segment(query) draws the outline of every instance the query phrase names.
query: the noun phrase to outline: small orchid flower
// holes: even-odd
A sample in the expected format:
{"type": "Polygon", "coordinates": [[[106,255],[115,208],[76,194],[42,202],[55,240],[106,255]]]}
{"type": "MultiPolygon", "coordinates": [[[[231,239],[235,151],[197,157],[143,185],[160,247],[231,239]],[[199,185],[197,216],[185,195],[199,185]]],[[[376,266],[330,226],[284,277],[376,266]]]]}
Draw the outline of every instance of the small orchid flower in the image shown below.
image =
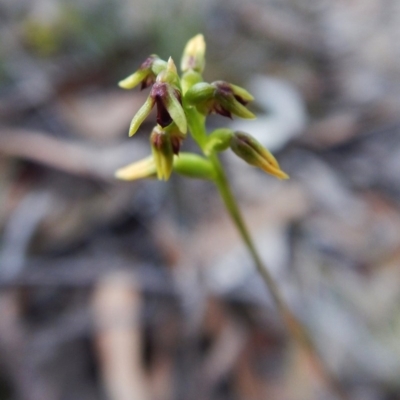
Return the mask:
{"type": "Polygon", "coordinates": [[[198,83],[192,86],[185,94],[185,100],[191,105],[195,106],[199,112],[205,115],[212,113],[217,113],[227,117],[232,118],[232,114],[242,118],[249,119],[255,118],[255,115],[246,108],[245,105],[254,99],[252,95],[244,89],[240,87],[224,81],[217,81],[210,84],[203,82],[198,83]]]}
{"type": "Polygon", "coordinates": [[[123,80],[119,82],[119,87],[126,89],[132,89],[141,83],[141,90],[142,90],[152,85],[156,80],[157,75],[161,72],[167,68],[167,63],[159,58],[157,55],[151,55],[143,62],[137,71],[123,80]]]}
{"type": "Polygon", "coordinates": [[[177,83],[179,79],[176,72],[176,68],[172,58],[170,58],[166,69],[161,71],[151,89],[150,94],[143,106],[141,107],[132,120],[129,131],[129,136],[133,136],[137,131],[140,126],[150,113],[155,104],[157,107],[157,123],[163,128],[174,122],[181,132],[185,134],[187,130],[187,125],[185,113],[182,107],[181,92],[177,83]]]}

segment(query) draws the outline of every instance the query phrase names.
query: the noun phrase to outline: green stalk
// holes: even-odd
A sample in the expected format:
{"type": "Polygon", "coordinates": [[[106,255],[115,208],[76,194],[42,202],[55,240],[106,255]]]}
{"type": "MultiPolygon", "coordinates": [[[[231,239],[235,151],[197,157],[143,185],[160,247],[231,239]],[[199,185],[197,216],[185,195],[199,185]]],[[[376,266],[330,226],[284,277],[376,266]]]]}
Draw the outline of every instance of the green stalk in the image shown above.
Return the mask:
{"type": "MultiPolygon", "coordinates": [[[[313,366],[321,377],[336,395],[339,399],[346,400],[348,397],[335,377],[329,372],[321,358],[306,327],[300,322],[287,305],[280,291],[268,269],[261,259],[255,246],[241,213],[240,209],[232,192],[223,167],[216,153],[212,153],[211,155],[207,156],[213,165],[215,174],[214,181],[220,194],[225,206],[235,225],[251,256],[267,288],[268,289],[293,341],[299,345],[304,350],[313,366]]],[[[207,140],[207,133],[205,127],[205,119],[193,108],[188,108],[187,111],[188,122],[192,135],[203,151],[207,140]]]]}
{"type": "Polygon", "coordinates": [[[185,107],[185,111],[187,118],[189,128],[191,132],[192,136],[196,142],[203,151],[207,141],[207,135],[205,127],[205,117],[196,111],[194,107],[185,107]]]}
{"type": "Polygon", "coordinates": [[[225,206],[238,230],[256,266],[258,271],[262,276],[270,291],[274,301],[280,311],[286,315],[288,312],[287,308],[272,277],[268,271],[263,265],[243,218],[235,198],[231,190],[226,176],[222,166],[218,157],[215,153],[209,156],[215,170],[215,183],[222,198],[225,206]]]}
{"type": "Polygon", "coordinates": [[[229,183],[218,156],[214,153],[208,157],[215,168],[215,183],[223,200],[224,204],[241,236],[255,264],[257,269],[264,281],[293,340],[305,351],[314,367],[323,379],[341,400],[348,398],[342,389],[340,384],[334,376],[328,371],[317,350],[308,331],[305,327],[296,317],[288,307],[279,289],[269,271],[262,261],[255,246],[248,229],[245,223],[235,198],[230,188],[229,183]]]}

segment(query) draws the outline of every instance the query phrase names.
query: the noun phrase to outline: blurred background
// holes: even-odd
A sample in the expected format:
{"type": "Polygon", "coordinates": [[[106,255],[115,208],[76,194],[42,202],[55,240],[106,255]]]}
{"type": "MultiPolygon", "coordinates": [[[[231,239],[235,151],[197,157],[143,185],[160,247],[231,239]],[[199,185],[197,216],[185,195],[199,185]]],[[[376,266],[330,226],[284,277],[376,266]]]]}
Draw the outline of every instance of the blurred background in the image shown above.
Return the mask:
{"type": "MultiPolygon", "coordinates": [[[[227,154],[222,158],[258,247],[293,311],[306,324],[329,370],[338,378],[351,400],[400,400],[400,2],[393,0],[254,0],[250,1],[218,0],[1,0],[0,7],[0,400],[291,400],[336,398],[292,342],[269,296],[222,205],[211,183],[174,176],[170,181],[117,182],[113,171],[150,153],[148,138],[155,119],[150,117],[133,139],[127,137],[129,122],[146,97],[147,91],[122,91],[116,83],[134,71],[150,53],[179,62],[184,43],[202,31],[207,41],[206,81],[223,79],[250,89],[257,99],[250,107],[259,117],[251,122],[210,117],[209,128],[227,126],[252,133],[273,152],[291,179],[281,183],[227,154]]],[[[188,139],[184,148],[195,148],[188,139]]]]}

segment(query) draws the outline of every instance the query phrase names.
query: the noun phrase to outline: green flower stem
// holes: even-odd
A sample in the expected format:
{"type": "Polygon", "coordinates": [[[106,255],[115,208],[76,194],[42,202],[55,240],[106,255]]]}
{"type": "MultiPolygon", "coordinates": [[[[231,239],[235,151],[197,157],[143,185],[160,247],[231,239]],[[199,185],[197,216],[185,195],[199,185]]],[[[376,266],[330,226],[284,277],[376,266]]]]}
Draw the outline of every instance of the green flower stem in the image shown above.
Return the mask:
{"type": "Polygon", "coordinates": [[[215,183],[223,200],[225,205],[239,232],[254,261],[259,272],[267,285],[278,308],[286,316],[289,312],[280,294],[272,277],[268,271],[263,265],[243,218],[235,198],[231,190],[225,173],[217,155],[215,153],[209,156],[215,170],[215,183]]]}
{"type": "MultiPolygon", "coordinates": [[[[339,398],[343,400],[348,399],[348,397],[335,377],[329,372],[321,358],[306,327],[299,321],[289,308],[268,269],[261,259],[255,246],[235,198],[232,192],[223,167],[216,153],[212,152],[208,157],[214,168],[214,181],[223,200],[224,204],[241,236],[253,260],[273,299],[293,341],[299,345],[307,354],[312,365],[326,383],[336,395],[339,398]]],[[[205,119],[193,108],[187,108],[188,122],[192,135],[204,152],[207,139],[207,135],[205,127],[205,119]]]]}
{"type": "Polygon", "coordinates": [[[207,140],[207,133],[205,127],[205,117],[196,111],[195,107],[185,107],[185,112],[187,117],[188,125],[194,139],[201,149],[204,151],[207,140]]]}
{"type": "Polygon", "coordinates": [[[230,188],[225,172],[217,155],[214,153],[208,156],[214,167],[215,177],[214,181],[217,187],[225,205],[241,236],[248,250],[276,305],[293,340],[301,346],[309,357],[312,364],[322,378],[336,394],[341,399],[348,399],[347,395],[345,394],[336,378],[328,371],[319,354],[314,344],[308,331],[305,327],[294,315],[287,305],[279,289],[269,271],[261,259],[256,248],[245,223],[235,198],[230,188]]]}

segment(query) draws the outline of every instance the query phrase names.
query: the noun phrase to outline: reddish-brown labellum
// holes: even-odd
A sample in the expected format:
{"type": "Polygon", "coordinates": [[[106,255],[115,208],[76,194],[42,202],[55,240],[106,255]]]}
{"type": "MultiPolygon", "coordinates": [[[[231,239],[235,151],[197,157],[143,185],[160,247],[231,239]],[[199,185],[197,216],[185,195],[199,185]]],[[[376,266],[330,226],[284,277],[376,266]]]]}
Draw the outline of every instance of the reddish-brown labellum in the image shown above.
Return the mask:
{"type": "MultiPolygon", "coordinates": [[[[153,85],[150,96],[155,100],[157,107],[157,123],[163,128],[171,124],[172,119],[165,105],[165,102],[168,101],[168,84],[161,82],[157,82],[153,85]]],[[[182,105],[180,92],[174,89],[174,95],[182,105]]]]}

